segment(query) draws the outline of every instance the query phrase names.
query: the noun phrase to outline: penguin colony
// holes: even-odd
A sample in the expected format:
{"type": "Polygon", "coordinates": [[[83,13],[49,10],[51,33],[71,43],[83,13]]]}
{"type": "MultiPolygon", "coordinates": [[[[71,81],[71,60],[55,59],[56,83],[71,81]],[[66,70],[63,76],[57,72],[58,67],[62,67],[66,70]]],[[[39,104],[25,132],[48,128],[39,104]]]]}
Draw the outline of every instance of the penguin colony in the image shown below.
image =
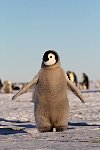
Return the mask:
{"type": "Polygon", "coordinates": [[[54,127],[57,132],[58,132],[66,130],[68,128],[69,108],[69,104],[67,94],[67,89],[70,89],[76,96],[80,98],[80,100],[84,103],[83,97],[78,89],[68,78],[66,74],[66,73],[61,66],[59,56],[57,52],[53,50],[49,50],[44,53],[42,61],[41,68],[36,76],[22,89],[15,95],[11,98],[14,100],[15,99],[22,94],[26,92],[31,88],[35,89],[34,90],[33,96],[34,106],[34,114],[37,128],[39,132],[53,132],[54,127]]]}
{"type": "Polygon", "coordinates": [[[8,93],[12,93],[14,89],[15,90],[20,90],[20,87],[15,85],[14,82],[13,84],[11,80],[7,80],[2,83],[1,78],[0,80],[0,92],[8,93]]]}

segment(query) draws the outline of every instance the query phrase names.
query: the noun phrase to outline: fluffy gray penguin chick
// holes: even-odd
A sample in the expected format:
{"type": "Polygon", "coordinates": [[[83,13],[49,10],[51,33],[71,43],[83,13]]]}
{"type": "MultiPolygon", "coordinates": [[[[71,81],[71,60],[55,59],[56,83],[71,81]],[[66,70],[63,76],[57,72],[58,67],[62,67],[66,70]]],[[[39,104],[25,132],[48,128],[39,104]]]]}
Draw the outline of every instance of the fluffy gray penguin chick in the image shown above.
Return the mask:
{"type": "Polygon", "coordinates": [[[49,50],[44,53],[42,61],[41,68],[38,74],[34,77],[32,81],[31,81],[21,90],[11,99],[13,99],[17,98],[19,96],[24,93],[30,88],[34,86],[34,104],[34,111],[35,119],[38,131],[41,132],[52,132],[54,127],[56,130],[57,131],[63,131],[67,129],[68,128],[69,108],[69,104],[67,94],[67,89],[69,89],[76,95],[80,98],[82,102],[84,102],[83,98],[80,92],[74,84],[68,79],[66,74],[60,64],[60,60],[59,56],[57,52],[53,50],[49,50]]]}
{"type": "Polygon", "coordinates": [[[62,131],[66,129],[67,129],[68,125],[69,107],[69,105],[67,97],[67,87],[66,78],[62,68],[61,69],[59,57],[57,53],[57,52],[49,50],[44,53],[42,64],[42,68],[40,73],[38,83],[35,90],[34,102],[35,106],[35,116],[37,127],[40,132],[53,131],[53,128],[56,128],[56,131],[62,131]]]}

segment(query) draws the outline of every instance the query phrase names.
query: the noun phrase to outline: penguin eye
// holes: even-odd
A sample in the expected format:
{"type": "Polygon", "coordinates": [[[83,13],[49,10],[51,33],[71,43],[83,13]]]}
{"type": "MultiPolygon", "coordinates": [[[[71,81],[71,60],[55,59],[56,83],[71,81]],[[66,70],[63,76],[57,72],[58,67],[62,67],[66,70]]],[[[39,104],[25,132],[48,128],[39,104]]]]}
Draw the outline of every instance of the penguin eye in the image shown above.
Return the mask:
{"type": "Polygon", "coordinates": [[[49,54],[48,58],[52,59],[53,57],[54,59],[54,55],[53,54],[49,54]]]}

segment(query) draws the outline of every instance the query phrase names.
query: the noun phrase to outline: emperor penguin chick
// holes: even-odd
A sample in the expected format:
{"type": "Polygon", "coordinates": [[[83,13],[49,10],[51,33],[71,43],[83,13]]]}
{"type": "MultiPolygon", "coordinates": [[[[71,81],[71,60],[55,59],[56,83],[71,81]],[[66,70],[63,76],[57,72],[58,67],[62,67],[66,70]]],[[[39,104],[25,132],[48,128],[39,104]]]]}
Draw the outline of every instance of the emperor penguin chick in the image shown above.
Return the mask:
{"type": "Polygon", "coordinates": [[[37,127],[40,132],[52,132],[54,127],[56,130],[57,131],[62,131],[67,129],[68,128],[69,108],[69,104],[67,94],[67,89],[70,89],[74,94],[80,98],[82,102],[84,102],[83,98],[80,92],[76,86],[69,80],[65,72],[61,66],[60,64],[60,60],[59,56],[56,51],[52,50],[49,50],[44,53],[42,61],[41,68],[38,74],[34,77],[32,81],[31,81],[21,90],[11,99],[13,99],[17,98],[19,96],[24,93],[34,86],[34,94],[33,98],[34,104],[34,111],[35,119],[37,127]]]}
{"type": "Polygon", "coordinates": [[[39,75],[39,79],[38,83],[36,87],[35,96],[35,102],[34,100],[35,106],[35,117],[37,125],[38,128],[40,132],[51,131],[53,131],[53,128],[56,128],[56,131],[62,131],[66,129],[67,129],[68,125],[69,109],[69,103],[67,97],[67,89],[66,78],[62,68],[60,66],[60,62],[58,54],[54,51],[48,50],[50,51],[45,52],[43,58],[42,64],[41,68],[42,67],[41,71],[39,75]]]}
{"type": "Polygon", "coordinates": [[[12,82],[10,80],[6,80],[5,82],[4,80],[3,87],[3,91],[6,93],[12,93],[12,82]]]}

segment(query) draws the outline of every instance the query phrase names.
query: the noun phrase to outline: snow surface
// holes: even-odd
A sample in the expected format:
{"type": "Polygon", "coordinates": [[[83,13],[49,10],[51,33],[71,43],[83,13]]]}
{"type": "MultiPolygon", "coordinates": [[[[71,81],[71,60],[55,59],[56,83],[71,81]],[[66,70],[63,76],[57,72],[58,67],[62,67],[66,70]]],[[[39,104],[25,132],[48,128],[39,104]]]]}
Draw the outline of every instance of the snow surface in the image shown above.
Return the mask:
{"type": "Polygon", "coordinates": [[[84,93],[83,94],[85,100],[85,104],[81,103],[81,101],[75,96],[70,92],[68,94],[70,106],[69,129],[63,132],[55,132],[39,133],[36,127],[34,116],[34,103],[30,101],[32,100],[31,97],[32,93],[30,92],[22,95],[18,98],[15,101],[11,100],[13,95],[15,94],[15,92],[12,94],[8,94],[0,93],[0,150],[32,150],[78,150],[82,149],[87,150],[87,149],[94,150],[99,150],[100,148],[100,92],[96,92],[84,93]]]}

